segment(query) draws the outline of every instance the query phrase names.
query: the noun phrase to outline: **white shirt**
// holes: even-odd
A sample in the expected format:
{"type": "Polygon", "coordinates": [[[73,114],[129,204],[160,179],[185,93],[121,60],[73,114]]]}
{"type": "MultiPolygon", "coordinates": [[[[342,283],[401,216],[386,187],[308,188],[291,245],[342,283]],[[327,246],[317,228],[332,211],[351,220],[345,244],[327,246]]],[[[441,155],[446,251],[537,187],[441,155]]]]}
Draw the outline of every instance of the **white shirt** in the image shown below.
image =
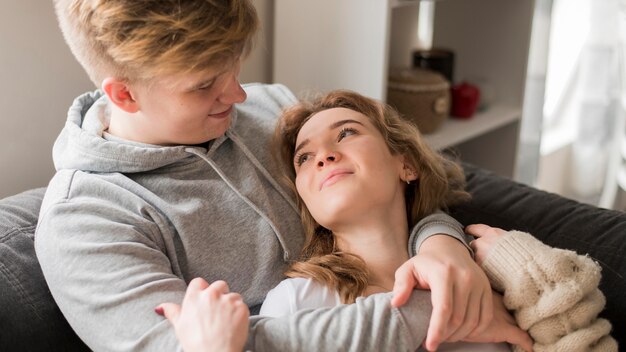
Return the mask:
{"type": "Polygon", "coordinates": [[[339,294],[335,291],[330,289],[326,286],[308,278],[290,278],[282,281],[274,288],[269,291],[263,303],[259,314],[263,316],[278,317],[292,314],[302,309],[329,308],[342,304],[339,294]]]}

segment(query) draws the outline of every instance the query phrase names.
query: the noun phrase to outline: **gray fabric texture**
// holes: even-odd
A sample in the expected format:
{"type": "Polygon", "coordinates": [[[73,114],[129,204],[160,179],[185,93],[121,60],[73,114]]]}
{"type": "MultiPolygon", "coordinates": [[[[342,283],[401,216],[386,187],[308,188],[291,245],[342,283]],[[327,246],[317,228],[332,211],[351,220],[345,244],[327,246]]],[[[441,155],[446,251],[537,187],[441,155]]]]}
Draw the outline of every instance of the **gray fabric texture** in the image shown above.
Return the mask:
{"type": "Polygon", "coordinates": [[[67,323],[51,296],[36,257],[33,244],[33,239],[38,213],[45,189],[41,188],[31,190],[0,200],[0,351],[81,351],[88,350],[67,323]]]}
{"type": "Polygon", "coordinates": [[[431,314],[430,291],[414,291],[406,305],[399,309],[390,307],[391,293],[377,294],[359,299],[353,304],[321,309],[304,310],[283,318],[269,319],[252,318],[251,337],[246,348],[256,351],[406,351],[414,352],[419,347],[425,337],[431,314]]]}

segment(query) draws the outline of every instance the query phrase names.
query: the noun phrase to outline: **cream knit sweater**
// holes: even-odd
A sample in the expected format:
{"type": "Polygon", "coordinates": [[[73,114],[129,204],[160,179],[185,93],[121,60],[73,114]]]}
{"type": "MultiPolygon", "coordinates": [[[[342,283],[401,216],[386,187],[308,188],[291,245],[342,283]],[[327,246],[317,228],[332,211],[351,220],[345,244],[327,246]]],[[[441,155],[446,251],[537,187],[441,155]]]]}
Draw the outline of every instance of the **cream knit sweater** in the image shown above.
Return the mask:
{"type": "MultiPolygon", "coordinates": [[[[605,297],[598,288],[601,267],[589,257],[579,255],[572,251],[553,248],[544,244],[529,234],[517,231],[512,231],[497,241],[491,249],[482,265],[494,289],[504,293],[504,305],[513,312],[519,326],[528,332],[535,342],[533,347],[535,352],[550,351],[564,351],[570,352],[581,351],[618,351],[617,343],[610,335],[611,325],[607,320],[596,317],[604,309],[605,297]]],[[[515,346],[513,351],[522,351],[519,347],[515,346]]]]}

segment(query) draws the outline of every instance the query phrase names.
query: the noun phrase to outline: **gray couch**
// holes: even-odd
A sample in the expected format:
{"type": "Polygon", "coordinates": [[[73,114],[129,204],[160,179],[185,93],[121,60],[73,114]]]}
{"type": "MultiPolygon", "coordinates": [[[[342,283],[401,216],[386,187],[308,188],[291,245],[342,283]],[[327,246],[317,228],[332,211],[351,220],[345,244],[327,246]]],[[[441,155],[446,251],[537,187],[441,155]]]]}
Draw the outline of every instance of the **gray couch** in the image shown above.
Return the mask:
{"type": "MultiPolygon", "coordinates": [[[[602,315],[613,323],[613,335],[622,346],[626,346],[626,213],[601,209],[579,203],[507,180],[470,165],[464,165],[468,180],[468,189],[474,198],[468,203],[450,210],[451,214],[464,224],[481,222],[507,229],[516,229],[532,233],[547,244],[589,254],[604,267],[601,288],[607,299],[607,305],[602,315]]],[[[54,302],[46,285],[33,249],[33,236],[44,189],[34,189],[0,201],[0,351],[80,351],[88,349],[73,332],[54,302]]]]}

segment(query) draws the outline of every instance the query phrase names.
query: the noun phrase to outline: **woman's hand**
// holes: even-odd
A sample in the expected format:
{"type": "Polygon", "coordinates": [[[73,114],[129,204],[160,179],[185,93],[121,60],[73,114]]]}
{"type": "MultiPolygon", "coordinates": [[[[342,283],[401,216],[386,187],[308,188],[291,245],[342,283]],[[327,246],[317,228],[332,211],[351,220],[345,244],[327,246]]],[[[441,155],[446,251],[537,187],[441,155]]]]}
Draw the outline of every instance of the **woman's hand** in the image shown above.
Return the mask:
{"type": "Polygon", "coordinates": [[[238,293],[230,293],[227,284],[223,281],[216,281],[209,285],[204,279],[196,278],[189,283],[182,305],[171,303],[163,303],[154,310],[167,318],[174,327],[176,335],[184,351],[188,352],[199,351],[214,351],[227,352],[242,351],[247,338],[249,310],[238,293]]]}
{"type": "Polygon", "coordinates": [[[500,294],[493,292],[494,317],[487,329],[479,333],[471,334],[463,340],[467,342],[474,342],[491,343],[506,342],[520,347],[529,352],[532,352],[533,341],[527,332],[518,327],[514,319],[504,306],[503,299],[500,294]]]}
{"type": "Polygon", "coordinates": [[[490,325],[493,317],[492,291],[486,275],[474,261],[466,247],[456,239],[446,235],[436,235],[427,239],[422,245],[418,254],[405,263],[395,273],[394,296],[391,302],[393,306],[397,307],[405,304],[414,288],[431,290],[433,311],[425,342],[423,347],[431,351],[436,350],[441,343],[459,341],[471,334],[480,333],[490,325]]]}
{"type": "Polygon", "coordinates": [[[470,242],[470,246],[474,252],[476,262],[477,262],[480,266],[487,256],[490,250],[498,239],[508,233],[501,229],[482,224],[473,224],[475,225],[470,225],[465,228],[466,233],[475,237],[477,237],[477,239],[470,242]]]}

